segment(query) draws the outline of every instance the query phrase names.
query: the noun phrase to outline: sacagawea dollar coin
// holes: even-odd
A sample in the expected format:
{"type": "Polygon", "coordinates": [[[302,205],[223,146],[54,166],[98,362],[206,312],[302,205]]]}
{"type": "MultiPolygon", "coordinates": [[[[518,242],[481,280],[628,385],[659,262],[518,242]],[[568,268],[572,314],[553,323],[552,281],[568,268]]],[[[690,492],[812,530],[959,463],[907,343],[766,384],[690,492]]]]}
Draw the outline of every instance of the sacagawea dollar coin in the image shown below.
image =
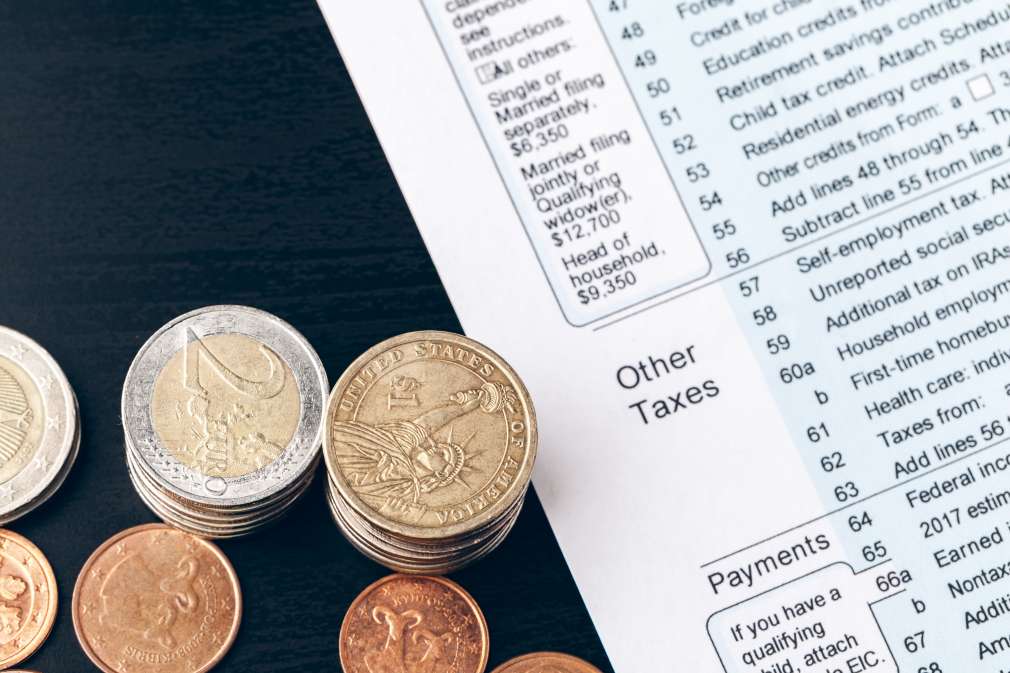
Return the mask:
{"type": "Polygon", "coordinates": [[[532,401],[518,374],[496,352],[469,338],[445,332],[427,331],[404,334],[380,343],[355,360],[336,383],[328,401],[324,435],[324,456],[329,477],[331,509],[339,528],[357,548],[379,562],[401,572],[452,571],[483,556],[500,543],[517,518],[529,484],[537,450],[537,425],[532,401]]]}
{"type": "Polygon", "coordinates": [[[290,507],[292,499],[307,489],[320,453],[323,413],[328,385],[324,368],[307,340],[288,323],[264,311],[244,306],[212,306],[181,315],[156,332],[139,351],[125,379],[122,406],[126,447],[133,483],[145,502],[166,521],[211,537],[226,537],[253,532],[257,521],[271,522],[290,507]],[[206,517],[221,523],[201,529],[198,522],[206,517]],[[178,519],[170,512],[180,510],[178,519]]]}
{"type": "Polygon", "coordinates": [[[32,339],[13,330],[0,326],[0,524],[7,524],[44,503],[62,484],[76,459],[80,442],[78,407],[76,397],[64,373],[49,353],[32,339]]]}
{"type": "Polygon", "coordinates": [[[441,553],[437,555],[420,554],[415,551],[392,545],[384,546],[373,537],[360,535],[351,524],[343,518],[332,498],[328,498],[332,514],[339,528],[351,545],[366,557],[398,573],[428,575],[444,575],[452,573],[487,556],[502,543],[511,530],[516,520],[511,519],[490,538],[473,544],[461,551],[441,553]]]}
{"type": "Polygon", "coordinates": [[[242,600],[238,579],[230,562],[215,544],[163,524],[148,524],[124,530],[103,543],[86,561],[77,579],[72,600],[72,614],[75,632],[85,653],[97,667],[106,673],[204,673],[214,667],[225,655],[235,640],[241,620],[242,600]]]}

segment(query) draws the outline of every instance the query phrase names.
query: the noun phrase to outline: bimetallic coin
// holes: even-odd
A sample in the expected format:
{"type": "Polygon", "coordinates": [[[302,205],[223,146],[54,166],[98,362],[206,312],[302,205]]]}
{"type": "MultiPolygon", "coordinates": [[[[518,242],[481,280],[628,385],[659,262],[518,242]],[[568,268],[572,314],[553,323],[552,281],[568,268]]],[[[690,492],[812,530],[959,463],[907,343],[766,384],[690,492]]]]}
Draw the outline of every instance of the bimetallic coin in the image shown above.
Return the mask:
{"type": "Polygon", "coordinates": [[[165,521],[180,529],[203,537],[223,539],[239,537],[259,530],[278,520],[285,515],[311,484],[311,478],[288,495],[286,500],[265,511],[239,517],[216,514],[210,511],[192,511],[188,510],[147,486],[130,460],[128,460],[129,476],[141,500],[157,515],[165,521]]]}
{"type": "Polygon", "coordinates": [[[184,314],[160,329],[141,349],[128,372],[123,395],[123,415],[128,441],[168,488],[198,502],[236,506],[271,496],[299,478],[316,456],[321,438],[321,417],[327,382],[325,372],[313,349],[295,329],[275,316],[249,307],[213,306],[184,314]]]}
{"type": "Polygon", "coordinates": [[[165,363],[155,380],[150,410],[155,434],[175,458],[188,467],[208,476],[240,477],[254,472],[275,461],[295,436],[301,411],[299,394],[291,368],[270,348],[252,338],[239,334],[213,334],[205,337],[188,338],[184,346],[165,363]],[[201,443],[193,442],[194,426],[201,435],[201,443]],[[247,373],[247,378],[237,372],[247,373]]]}
{"type": "Polygon", "coordinates": [[[42,347],[24,335],[0,326],[0,523],[8,523],[30,511],[42,503],[59,487],[73,463],[79,446],[79,433],[77,401],[68,381],[56,362],[42,347]]]}
{"type": "Polygon", "coordinates": [[[550,652],[537,652],[515,658],[497,667],[492,673],[601,673],[598,668],[578,658],[565,654],[550,652]]]}
{"type": "Polygon", "coordinates": [[[356,598],[345,615],[340,632],[339,653],[344,673],[370,673],[413,670],[418,662],[425,662],[426,670],[443,670],[458,673],[484,673],[490,647],[487,624],[479,607],[471,596],[454,582],[438,577],[392,575],[373,583],[356,598]]]}
{"type": "Polygon", "coordinates": [[[27,539],[11,531],[0,529],[0,669],[15,665],[32,655],[46,640],[54,624],[58,602],[57,584],[50,564],[41,551],[27,539]]]}
{"type": "Polygon", "coordinates": [[[353,362],[334,387],[327,408],[324,455],[330,477],[341,498],[363,518],[402,537],[421,540],[448,538],[465,534],[500,518],[526,490],[536,455],[537,435],[535,411],[521,379],[499,355],[471,339],[450,333],[430,331],[405,334],[378,344],[353,362]]]}
{"type": "Polygon", "coordinates": [[[72,600],[72,614],[75,631],[82,648],[96,666],[107,673],[205,673],[220,661],[233,644],[241,621],[242,602],[238,579],[229,561],[215,545],[192,535],[161,524],[150,524],[127,529],[107,540],[86,561],[77,579],[72,600]]]}
{"type": "Polygon", "coordinates": [[[211,537],[230,537],[255,531],[257,524],[276,519],[307,486],[318,460],[322,433],[322,415],[329,382],[315,351],[293,327],[276,317],[251,307],[213,306],[188,313],[168,323],[144,344],[131,366],[124,385],[122,408],[127,456],[135,486],[147,505],[166,521],[211,537]],[[203,518],[218,519],[201,527],[203,518]]]}
{"type": "MultiPolygon", "coordinates": [[[[55,493],[65,480],[71,470],[79,451],[80,437],[79,425],[74,437],[72,451],[66,459],[61,469],[41,493],[33,499],[22,506],[16,509],[6,511],[0,523],[14,521],[38,507],[45,502],[55,493]]],[[[0,487],[0,493],[4,488],[0,487]]]]}

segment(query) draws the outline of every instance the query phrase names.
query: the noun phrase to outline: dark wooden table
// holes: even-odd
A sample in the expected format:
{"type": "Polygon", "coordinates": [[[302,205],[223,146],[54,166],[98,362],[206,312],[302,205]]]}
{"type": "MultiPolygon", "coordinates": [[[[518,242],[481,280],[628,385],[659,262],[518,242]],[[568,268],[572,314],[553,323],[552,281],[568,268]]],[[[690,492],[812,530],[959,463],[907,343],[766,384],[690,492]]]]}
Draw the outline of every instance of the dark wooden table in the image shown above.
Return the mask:
{"type": "MultiPolygon", "coordinates": [[[[59,580],[60,612],[50,641],[25,666],[46,673],[81,673],[93,668],[77,646],[69,609],[74,580],[84,560],[100,542],[123,528],[154,520],[128,482],[119,414],[121,384],[132,357],[147,336],[175,315],[203,305],[238,302],[269,310],[297,326],[317,348],[332,380],[366,347],[399,331],[460,328],[315,3],[309,0],[34,2],[0,4],[0,323],[25,332],[46,346],[64,368],[80,399],[83,434],[80,458],[65,485],[46,506],[10,526],[35,541],[50,558],[59,580]]],[[[241,577],[246,609],[238,642],[217,671],[242,673],[339,671],[337,634],[344,612],[359,590],[386,572],[354,551],[331,522],[319,480],[283,524],[242,540],[222,544],[241,577]]],[[[491,628],[492,666],[523,652],[551,648],[578,654],[610,671],[600,643],[535,496],[531,494],[518,526],[497,554],[455,576],[481,603],[491,628]]]]}

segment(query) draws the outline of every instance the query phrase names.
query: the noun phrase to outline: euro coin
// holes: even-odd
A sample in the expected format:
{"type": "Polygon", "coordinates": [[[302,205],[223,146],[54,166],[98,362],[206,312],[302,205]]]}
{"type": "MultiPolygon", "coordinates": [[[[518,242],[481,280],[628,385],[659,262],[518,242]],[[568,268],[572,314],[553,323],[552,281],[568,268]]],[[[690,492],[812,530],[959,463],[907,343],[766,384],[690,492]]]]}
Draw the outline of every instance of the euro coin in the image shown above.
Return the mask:
{"type": "Polygon", "coordinates": [[[26,659],[39,649],[48,637],[54,624],[58,601],[57,585],[51,566],[42,552],[27,539],[11,531],[0,529],[0,668],[10,667],[26,659]]]}
{"type": "Polygon", "coordinates": [[[0,524],[9,523],[31,511],[47,500],[62,484],[76,459],[80,442],[77,399],[67,379],[59,366],[46,350],[28,337],[8,328],[0,327],[0,524]]]}
{"type": "Polygon", "coordinates": [[[124,530],[102,544],[85,563],[77,579],[72,600],[72,614],[75,631],[82,648],[94,664],[105,673],[204,673],[214,667],[225,655],[235,640],[241,619],[242,601],[238,579],[229,561],[215,544],[163,524],[148,524],[124,530]]]}
{"type": "Polygon", "coordinates": [[[492,673],[601,673],[598,668],[580,659],[570,655],[553,652],[538,652],[517,657],[495,668],[492,673]]]}
{"type": "Polygon", "coordinates": [[[438,577],[391,575],[372,584],[357,597],[348,610],[341,626],[339,646],[341,664],[345,673],[369,673],[412,670],[418,662],[425,662],[426,670],[441,670],[459,673],[484,673],[489,653],[489,638],[487,625],[479,606],[467,592],[454,582],[438,577]]]}
{"type": "Polygon", "coordinates": [[[328,386],[325,370],[308,341],[289,324],[266,312],[243,306],[211,306],[179,316],[155,333],[137,354],[124,383],[122,409],[128,463],[132,481],[143,501],[163,520],[184,529],[211,537],[233,537],[250,533],[279,518],[308,487],[319,459],[323,412],[328,386]]]}

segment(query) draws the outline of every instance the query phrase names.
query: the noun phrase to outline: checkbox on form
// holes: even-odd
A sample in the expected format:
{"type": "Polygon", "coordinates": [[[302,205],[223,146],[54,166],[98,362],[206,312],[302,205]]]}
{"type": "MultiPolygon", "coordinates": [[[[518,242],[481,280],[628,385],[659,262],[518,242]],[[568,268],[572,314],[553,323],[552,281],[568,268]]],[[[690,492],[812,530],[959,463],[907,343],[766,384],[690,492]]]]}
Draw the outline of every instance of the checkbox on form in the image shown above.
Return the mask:
{"type": "Polygon", "coordinates": [[[500,77],[498,63],[492,61],[478,66],[475,69],[479,82],[483,85],[489,84],[500,77]]]}
{"type": "Polygon", "coordinates": [[[980,101],[989,98],[995,94],[995,88],[990,78],[986,73],[968,80],[967,85],[972,96],[975,101],[980,101]]]}

